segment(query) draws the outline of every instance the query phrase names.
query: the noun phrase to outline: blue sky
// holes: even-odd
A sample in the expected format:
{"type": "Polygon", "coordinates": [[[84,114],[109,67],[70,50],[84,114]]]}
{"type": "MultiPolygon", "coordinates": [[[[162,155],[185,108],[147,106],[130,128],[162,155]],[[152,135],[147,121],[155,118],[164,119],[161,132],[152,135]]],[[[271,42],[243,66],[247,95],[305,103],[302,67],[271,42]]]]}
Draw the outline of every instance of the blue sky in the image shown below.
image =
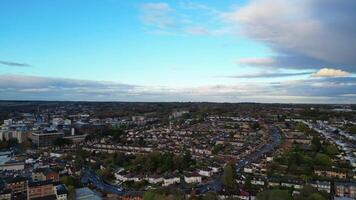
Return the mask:
{"type": "Polygon", "coordinates": [[[356,3],[332,0],[324,1],[317,0],[307,1],[284,0],[218,1],[195,1],[191,0],[173,1],[78,0],[55,0],[51,1],[37,0],[29,1],[5,0],[0,2],[0,99],[27,100],[74,100],[109,101],[221,101],[235,102],[248,101],[260,102],[355,103],[356,95],[354,72],[356,61],[353,55],[355,48],[355,30],[350,19],[356,19],[351,8],[355,7],[356,3]]]}

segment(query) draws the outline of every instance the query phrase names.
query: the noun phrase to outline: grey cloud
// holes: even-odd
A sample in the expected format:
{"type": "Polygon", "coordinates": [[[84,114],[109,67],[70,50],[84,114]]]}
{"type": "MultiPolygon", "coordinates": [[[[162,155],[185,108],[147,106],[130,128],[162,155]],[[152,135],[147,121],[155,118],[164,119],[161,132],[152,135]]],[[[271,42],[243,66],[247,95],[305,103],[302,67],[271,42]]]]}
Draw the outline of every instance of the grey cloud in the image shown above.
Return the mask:
{"type": "Polygon", "coordinates": [[[308,72],[298,72],[294,73],[278,72],[274,73],[268,72],[262,72],[260,73],[244,74],[240,75],[230,76],[225,76],[228,78],[273,78],[284,77],[295,76],[308,75],[312,73],[308,72]]]}
{"type": "MultiPolygon", "coordinates": [[[[293,81],[281,82],[278,84],[273,85],[273,89],[274,88],[278,90],[285,91],[290,95],[301,96],[323,96],[336,99],[343,100],[346,94],[356,94],[356,77],[334,77],[332,78],[312,78],[304,80],[293,81]]],[[[355,103],[356,99],[349,96],[347,99],[351,102],[355,103]]]]}
{"type": "Polygon", "coordinates": [[[274,57],[278,67],[284,66],[298,68],[319,69],[324,65],[339,66],[341,69],[353,72],[356,72],[356,58],[353,53],[356,52],[356,28],[353,24],[356,19],[355,11],[356,7],[356,1],[337,0],[253,0],[246,5],[223,15],[224,19],[234,25],[239,26],[244,34],[251,38],[269,45],[279,56],[274,57]]]}
{"type": "Polygon", "coordinates": [[[31,65],[24,63],[15,62],[5,61],[0,60],[0,64],[9,66],[20,67],[27,67],[31,66],[31,65]]]}

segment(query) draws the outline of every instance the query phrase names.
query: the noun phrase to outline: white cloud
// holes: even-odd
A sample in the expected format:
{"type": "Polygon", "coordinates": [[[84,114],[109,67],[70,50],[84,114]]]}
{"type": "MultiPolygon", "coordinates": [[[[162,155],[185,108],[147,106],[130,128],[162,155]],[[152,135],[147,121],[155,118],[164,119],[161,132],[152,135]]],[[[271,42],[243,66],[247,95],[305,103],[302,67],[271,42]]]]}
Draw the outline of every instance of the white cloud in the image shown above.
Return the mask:
{"type": "Polygon", "coordinates": [[[313,77],[345,77],[350,75],[350,73],[345,71],[336,69],[328,68],[323,68],[321,69],[317,72],[312,74],[313,77]]]}
{"type": "Polygon", "coordinates": [[[210,32],[209,30],[201,26],[197,26],[193,27],[189,27],[184,30],[184,32],[189,34],[196,35],[206,35],[211,34],[208,32],[210,32]]]}
{"type": "Polygon", "coordinates": [[[148,33],[161,34],[205,35],[215,36],[216,35],[223,35],[231,32],[230,28],[226,28],[221,22],[220,17],[220,11],[212,7],[208,6],[204,4],[198,4],[193,2],[189,1],[179,1],[177,5],[173,7],[166,3],[145,3],[140,6],[141,10],[141,19],[148,29],[148,33]]]}
{"type": "Polygon", "coordinates": [[[158,28],[160,29],[164,29],[169,27],[174,26],[174,21],[172,17],[172,15],[174,11],[167,3],[146,3],[141,5],[141,18],[143,22],[147,25],[153,26],[158,28]]]}

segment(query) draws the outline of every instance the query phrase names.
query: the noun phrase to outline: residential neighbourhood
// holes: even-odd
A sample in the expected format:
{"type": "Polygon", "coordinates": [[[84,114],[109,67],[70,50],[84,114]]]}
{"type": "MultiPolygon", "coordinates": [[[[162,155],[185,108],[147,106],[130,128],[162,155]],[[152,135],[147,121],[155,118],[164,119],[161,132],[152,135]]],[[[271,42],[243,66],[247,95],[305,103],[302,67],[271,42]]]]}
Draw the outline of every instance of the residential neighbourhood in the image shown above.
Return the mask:
{"type": "MultiPolygon", "coordinates": [[[[279,105],[233,105],[225,113],[223,108],[213,108],[211,113],[202,112],[199,104],[177,105],[175,109],[167,108],[172,105],[154,105],[159,112],[147,112],[145,107],[137,105],[138,112],[132,112],[127,115],[101,112],[99,117],[97,108],[89,104],[70,105],[72,103],[59,103],[42,110],[38,104],[35,112],[9,112],[1,126],[0,134],[2,150],[0,154],[1,199],[144,199],[162,190],[167,193],[174,191],[184,199],[205,198],[209,195],[216,195],[216,198],[259,199],[259,195],[272,190],[289,191],[291,196],[298,198],[304,195],[306,187],[326,199],[351,199],[356,198],[354,133],[346,131],[343,125],[351,126],[355,124],[353,111],[333,116],[332,120],[316,120],[302,113],[311,111],[311,107],[295,108],[286,108],[279,105]],[[257,112],[256,108],[265,108],[257,112]]],[[[116,106],[116,111],[111,112],[125,113],[129,106],[116,106]]],[[[326,110],[322,106],[318,112],[334,113],[332,109],[326,110]]],[[[207,107],[222,107],[226,106],[212,104],[207,107]]]]}

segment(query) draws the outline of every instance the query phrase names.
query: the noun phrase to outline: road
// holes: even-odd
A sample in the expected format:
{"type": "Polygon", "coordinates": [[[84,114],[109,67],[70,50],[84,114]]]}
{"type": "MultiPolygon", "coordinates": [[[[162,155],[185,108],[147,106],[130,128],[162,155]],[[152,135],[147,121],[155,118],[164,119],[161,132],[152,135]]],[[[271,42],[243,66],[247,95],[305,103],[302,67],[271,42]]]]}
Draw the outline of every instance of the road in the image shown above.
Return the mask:
{"type": "Polygon", "coordinates": [[[90,183],[94,185],[95,187],[104,191],[108,193],[113,193],[119,195],[123,195],[124,193],[123,189],[120,187],[114,186],[104,182],[100,177],[96,175],[93,171],[89,170],[85,170],[83,177],[81,178],[81,182],[86,184],[90,183]]]}
{"type": "Polygon", "coordinates": [[[251,163],[255,161],[266,153],[270,152],[272,150],[281,143],[281,135],[280,130],[276,127],[272,125],[269,125],[269,127],[272,133],[271,138],[271,143],[267,143],[251,154],[247,155],[246,157],[242,159],[236,164],[236,168],[237,172],[239,172],[246,166],[251,163]]]}

